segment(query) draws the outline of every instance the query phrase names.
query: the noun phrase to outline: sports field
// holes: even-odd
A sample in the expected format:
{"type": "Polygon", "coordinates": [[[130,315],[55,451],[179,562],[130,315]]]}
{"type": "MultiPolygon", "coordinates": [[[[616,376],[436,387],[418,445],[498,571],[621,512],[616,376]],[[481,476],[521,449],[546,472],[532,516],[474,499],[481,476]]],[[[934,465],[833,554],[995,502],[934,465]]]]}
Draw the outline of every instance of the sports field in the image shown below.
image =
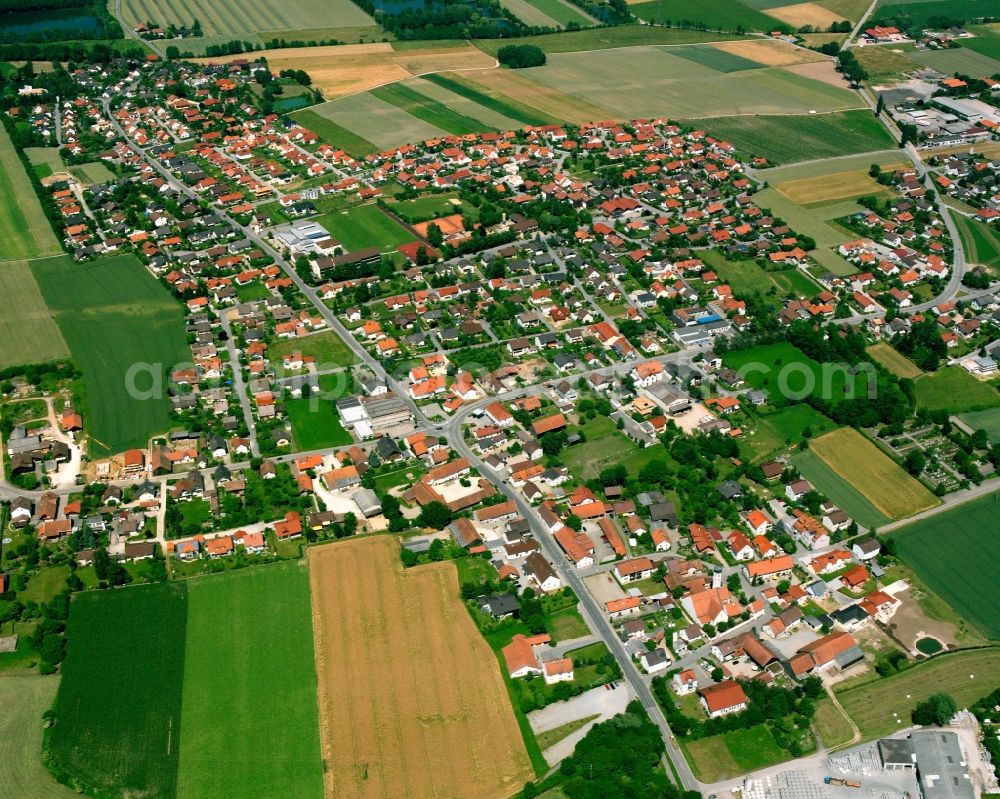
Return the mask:
{"type": "Polygon", "coordinates": [[[987,648],[939,656],[899,674],[837,692],[838,699],[848,714],[860,729],[863,739],[867,740],[886,735],[910,726],[910,713],[915,706],[936,692],[943,692],[952,696],[961,709],[992,691],[1000,682],[1000,648],[987,648]]]}
{"type": "Polygon", "coordinates": [[[340,241],[349,252],[370,247],[376,247],[383,251],[392,250],[402,244],[415,241],[417,237],[405,229],[375,204],[358,206],[344,211],[334,211],[317,218],[317,222],[326,228],[332,237],[340,241]]]}
{"type": "Polygon", "coordinates": [[[60,253],[61,249],[7,132],[0,125],[0,260],[23,259],[60,253]]]}
{"type": "Polygon", "coordinates": [[[50,740],[51,750],[58,767],[101,792],[116,796],[124,794],[159,799],[172,799],[176,796],[187,610],[187,586],[183,583],[164,583],[77,594],[73,599],[67,631],[68,654],[62,665],[62,679],[54,706],[55,718],[50,740]]]}
{"type": "Polygon", "coordinates": [[[958,418],[974,430],[984,429],[993,443],[1000,443],[1000,407],[988,410],[961,414],[958,418]]]}
{"type": "Polygon", "coordinates": [[[5,301],[5,309],[0,318],[0,368],[28,363],[37,363],[69,357],[69,351],[58,327],[52,318],[39,290],[28,261],[0,262],[0,295],[5,301]]]}
{"type": "Polygon", "coordinates": [[[717,137],[728,140],[743,152],[765,158],[773,164],[792,163],[803,160],[837,157],[848,154],[873,151],[893,146],[892,139],[873,114],[864,109],[826,114],[787,116],[749,116],[700,119],[695,123],[717,137]]]}
{"type": "Polygon", "coordinates": [[[182,307],[133,255],[122,255],[76,265],[69,256],[38,261],[31,266],[42,294],[70,350],[74,363],[82,371],[86,395],[84,423],[90,438],[90,456],[95,457],[146,445],[150,436],[169,427],[169,400],[166,383],[151,398],[130,395],[126,377],[135,365],[142,365],[134,386],[141,390],[152,390],[153,375],[166,376],[174,365],[191,360],[185,336],[182,307]]]}
{"type": "Polygon", "coordinates": [[[51,706],[59,684],[59,678],[55,676],[42,676],[24,671],[8,671],[0,675],[0,706],[5,710],[0,716],[0,796],[27,799],[72,799],[79,795],[55,781],[42,762],[41,753],[43,726],[43,715],[51,706]]]}
{"type": "Polygon", "coordinates": [[[921,376],[923,372],[919,367],[887,343],[879,342],[868,347],[867,351],[871,358],[887,369],[901,378],[914,379],[921,376]]]}
{"type": "Polygon", "coordinates": [[[377,797],[390,796],[425,797],[448,796],[457,799],[498,799],[516,792],[533,773],[497,662],[460,600],[456,572],[452,563],[427,565],[403,572],[395,540],[386,536],[352,539],[309,550],[309,563],[327,796],[377,797]]]}
{"type": "Polygon", "coordinates": [[[954,414],[977,410],[983,410],[1000,406],[1000,394],[988,384],[980,381],[958,366],[951,366],[942,368],[919,379],[915,382],[917,407],[932,410],[944,410],[954,414]]]}
{"type": "Polygon", "coordinates": [[[1000,512],[996,493],[903,527],[892,534],[900,555],[928,587],[955,608],[962,617],[972,623],[990,639],[1000,640],[1000,581],[984,578],[995,573],[1000,566],[1000,512]]]}
{"type": "MultiPolygon", "coordinates": [[[[357,5],[349,0],[249,0],[224,0],[209,4],[196,4],[183,0],[121,0],[121,10],[124,20],[133,27],[148,20],[164,27],[170,24],[178,26],[190,26],[196,18],[200,21],[205,37],[244,38],[245,34],[263,33],[280,35],[289,31],[303,32],[312,29],[361,27],[375,26],[375,21],[357,5]]],[[[183,42],[185,46],[199,44],[196,39],[183,42]]]]}
{"type": "Polygon", "coordinates": [[[188,585],[188,606],[180,728],[178,799],[198,799],[215,796],[317,798],[323,795],[308,573],[305,561],[284,562],[192,579],[188,585]]]}
{"type": "Polygon", "coordinates": [[[880,512],[894,519],[904,518],[938,505],[939,501],[927,488],[907,473],[868,439],[853,428],[842,428],[810,441],[810,450],[816,454],[845,481],[872,503],[880,512]]]}

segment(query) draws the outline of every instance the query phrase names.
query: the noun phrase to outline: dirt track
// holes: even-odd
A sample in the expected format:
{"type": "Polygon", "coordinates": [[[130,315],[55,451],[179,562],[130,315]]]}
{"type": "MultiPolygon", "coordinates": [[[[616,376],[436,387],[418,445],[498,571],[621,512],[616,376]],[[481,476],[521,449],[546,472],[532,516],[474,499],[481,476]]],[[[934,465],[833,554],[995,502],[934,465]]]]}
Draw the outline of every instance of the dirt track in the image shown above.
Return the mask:
{"type": "Polygon", "coordinates": [[[531,769],[496,659],[460,601],[455,568],[447,563],[416,567],[404,573],[394,538],[379,535],[311,549],[309,554],[326,792],[330,798],[494,799],[514,793],[531,775],[531,769]]]}

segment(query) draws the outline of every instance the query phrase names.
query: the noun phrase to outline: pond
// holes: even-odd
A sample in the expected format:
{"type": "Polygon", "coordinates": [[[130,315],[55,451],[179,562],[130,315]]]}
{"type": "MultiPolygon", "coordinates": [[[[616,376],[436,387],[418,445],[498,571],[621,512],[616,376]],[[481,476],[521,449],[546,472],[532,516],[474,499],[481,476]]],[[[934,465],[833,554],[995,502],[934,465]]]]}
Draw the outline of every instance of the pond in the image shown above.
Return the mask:
{"type": "Polygon", "coordinates": [[[935,655],[943,649],[941,642],[934,638],[925,637],[916,641],[915,647],[920,653],[927,655],[935,655]]]}
{"type": "Polygon", "coordinates": [[[0,14],[0,36],[6,35],[33,36],[51,31],[79,31],[94,34],[99,33],[101,29],[100,20],[86,8],[66,8],[17,12],[0,14]]]}

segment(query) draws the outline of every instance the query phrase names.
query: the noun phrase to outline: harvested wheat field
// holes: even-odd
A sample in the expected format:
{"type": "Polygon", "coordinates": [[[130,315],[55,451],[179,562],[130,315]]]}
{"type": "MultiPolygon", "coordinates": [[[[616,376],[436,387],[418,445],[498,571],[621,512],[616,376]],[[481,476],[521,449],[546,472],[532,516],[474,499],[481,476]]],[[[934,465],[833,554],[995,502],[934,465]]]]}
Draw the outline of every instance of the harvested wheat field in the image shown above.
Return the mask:
{"type": "Polygon", "coordinates": [[[786,71],[804,77],[820,81],[839,88],[850,88],[842,73],[837,72],[835,62],[831,60],[822,60],[822,61],[785,65],[786,71]]]}
{"type": "MultiPolygon", "coordinates": [[[[265,57],[272,71],[276,73],[286,69],[302,69],[309,73],[314,87],[320,90],[326,99],[333,99],[418,75],[442,71],[492,68],[497,62],[490,56],[469,44],[443,44],[438,47],[396,50],[390,42],[365,44],[278,49],[259,51],[253,55],[265,57]]],[[[201,60],[207,62],[232,61],[246,56],[235,55],[201,60]]]]}
{"type": "Polygon", "coordinates": [[[807,25],[819,30],[827,30],[832,23],[841,21],[843,17],[832,12],[818,4],[810,2],[805,2],[767,9],[767,14],[796,28],[800,28],[807,25]]]}
{"type": "MultiPolygon", "coordinates": [[[[866,169],[858,169],[812,177],[773,183],[774,187],[798,204],[806,204],[826,202],[865,195],[879,195],[885,192],[884,187],[871,177],[866,169]]],[[[891,171],[896,165],[885,167],[885,171],[891,171]]]]}
{"type": "Polygon", "coordinates": [[[615,114],[607,109],[590,102],[582,98],[505,69],[462,73],[460,77],[507,96],[558,119],[577,124],[615,118],[615,114]]]}
{"type": "Polygon", "coordinates": [[[310,549],[309,560],[326,792],[327,797],[373,799],[401,796],[413,798],[495,799],[515,793],[533,774],[496,659],[461,602],[455,566],[449,562],[422,566],[403,572],[397,542],[387,535],[349,540],[310,549]]]}
{"type": "Polygon", "coordinates": [[[767,39],[750,39],[752,40],[731,41],[710,43],[710,46],[728,53],[754,61],[764,66],[783,66],[822,61],[827,60],[822,55],[804,48],[797,47],[784,41],[767,39]]]}

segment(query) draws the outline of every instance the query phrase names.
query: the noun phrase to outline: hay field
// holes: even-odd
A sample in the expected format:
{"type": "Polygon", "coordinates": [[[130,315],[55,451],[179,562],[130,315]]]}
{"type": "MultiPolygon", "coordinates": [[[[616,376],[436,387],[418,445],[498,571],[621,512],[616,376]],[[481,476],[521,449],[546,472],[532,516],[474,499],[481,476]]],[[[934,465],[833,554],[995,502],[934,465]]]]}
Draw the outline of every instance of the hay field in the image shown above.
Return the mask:
{"type": "MultiPolygon", "coordinates": [[[[572,123],[592,122],[617,116],[610,109],[601,105],[599,101],[584,99],[535,79],[536,75],[537,69],[515,71],[505,70],[476,71],[460,73],[459,77],[468,84],[490,93],[496,93],[535,109],[540,113],[572,123]]],[[[596,53],[586,53],[585,57],[595,57],[596,53]]]]}
{"type": "Polygon", "coordinates": [[[308,551],[327,797],[373,798],[400,795],[416,799],[447,796],[451,799],[498,799],[516,792],[533,774],[496,659],[459,598],[457,575],[451,562],[403,570],[394,538],[382,536],[352,539],[308,551]]]}
{"type": "Polygon", "coordinates": [[[939,505],[939,501],[925,486],[908,474],[866,437],[852,428],[841,428],[810,441],[810,448],[848,483],[866,497],[878,510],[895,519],[903,518],[939,505]]]}
{"type": "Polygon", "coordinates": [[[191,25],[195,17],[200,21],[205,37],[221,36],[226,40],[260,32],[304,31],[323,28],[343,28],[375,26],[376,22],[357,5],[349,0],[220,0],[210,3],[197,3],[190,0],[121,0],[121,11],[125,22],[133,26],[150,20],[163,26],[174,24],[180,26],[191,25]]]}
{"type": "Polygon", "coordinates": [[[825,61],[825,57],[813,51],[793,45],[781,40],[765,39],[747,39],[731,41],[712,43],[710,47],[754,61],[765,66],[784,66],[795,64],[825,61]]]}
{"type": "Polygon", "coordinates": [[[520,71],[524,77],[593,104],[607,108],[615,117],[626,118],[667,115],[674,118],[692,118],[753,114],[804,114],[814,110],[818,112],[858,108],[858,99],[846,90],[794,74],[782,68],[773,67],[726,73],[672,54],[671,48],[651,46],[626,49],[591,52],[586,54],[571,53],[551,54],[545,66],[520,71]]]}
{"type": "Polygon", "coordinates": [[[0,317],[0,368],[28,363],[37,363],[69,357],[69,350],[58,327],[49,312],[33,275],[29,261],[11,261],[0,263],[0,296],[5,299],[5,311],[0,317]]]}
{"type": "Polygon", "coordinates": [[[51,706],[59,684],[59,676],[45,676],[19,671],[9,671],[0,676],[0,707],[5,708],[0,718],[0,795],[25,799],[74,799],[80,795],[56,782],[43,765],[41,754],[43,726],[43,715],[51,706]]]}
{"type": "Polygon", "coordinates": [[[886,342],[879,342],[868,347],[867,351],[871,358],[890,371],[902,378],[915,379],[923,374],[922,370],[911,361],[886,342]]]}
{"type": "Polygon", "coordinates": [[[0,260],[32,258],[62,252],[59,244],[8,134],[5,129],[0,129],[0,260]]]}
{"type": "Polygon", "coordinates": [[[787,181],[773,184],[775,188],[783,193],[796,203],[804,204],[817,203],[875,194],[885,194],[885,188],[870,176],[866,170],[851,170],[826,175],[787,181]]]}
{"type": "Polygon", "coordinates": [[[804,2],[790,5],[772,8],[768,9],[767,13],[771,16],[796,28],[808,25],[820,30],[827,30],[832,23],[841,21],[843,17],[813,2],[804,2]]]}
{"type": "MultiPolygon", "coordinates": [[[[265,57],[272,71],[279,72],[284,69],[302,69],[309,73],[314,87],[320,90],[326,99],[333,99],[418,75],[435,72],[494,67],[496,63],[493,58],[469,44],[443,44],[429,48],[396,50],[390,42],[324,47],[288,48],[261,51],[255,55],[265,57]]],[[[235,55],[201,60],[210,63],[229,62],[246,56],[235,55]]]]}
{"type": "Polygon", "coordinates": [[[447,135],[447,131],[417,118],[406,111],[367,92],[335,99],[308,109],[315,114],[331,121],[374,145],[377,150],[385,150],[406,143],[422,141],[447,135]]]}
{"type": "Polygon", "coordinates": [[[522,121],[487,107],[467,97],[461,95],[438,83],[422,78],[415,78],[403,83],[421,94],[442,104],[455,112],[483,123],[484,129],[491,128],[502,131],[516,130],[524,126],[522,121]]]}

